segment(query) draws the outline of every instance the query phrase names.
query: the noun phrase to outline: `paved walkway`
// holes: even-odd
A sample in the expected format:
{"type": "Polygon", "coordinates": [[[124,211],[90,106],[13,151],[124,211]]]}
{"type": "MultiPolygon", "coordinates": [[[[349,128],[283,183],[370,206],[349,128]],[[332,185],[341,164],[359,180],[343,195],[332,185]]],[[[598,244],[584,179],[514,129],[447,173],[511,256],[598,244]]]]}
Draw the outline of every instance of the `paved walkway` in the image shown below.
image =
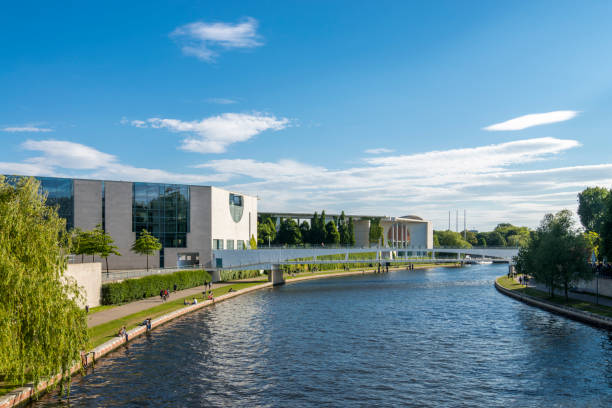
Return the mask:
{"type": "MultiPolygon", "coordinates": [[[[571,292],[571,291],[567,294],[570,299],[586,301],[592,303],[596,303],[597,299],[596,295],[581,293],[571,292]]],[[[545,285],[539,284],[534,283],[532,278],[528,283],[529,287],[548,293],[548,289],[545,285]]],[[[601,305],[612,307],[612,299],[605,298],[600,295],[598,303],[601,305]]],[[[557,289],[555,292],[555,296],[564,296],[562,289],[561,291],[557,289]]],[[[518,282],[518,278],[514,279],[518,282]]]]}
{"type": "MultiPolygon", "coordinates": [[[[88,315],[88,327],[92,327],[135,313],[154,307],[163,303],[159,296],[154,296],[143,300],[132,302],[88,315]]],[[[175,292],[170,293],[169,300],[202,294],[204,290],[205,286],[196,287],[175,292]]],[[[213,289],[229,285],[236,282],[225,282],[221,283],[213,283],[212,286],[213,289]]]]}

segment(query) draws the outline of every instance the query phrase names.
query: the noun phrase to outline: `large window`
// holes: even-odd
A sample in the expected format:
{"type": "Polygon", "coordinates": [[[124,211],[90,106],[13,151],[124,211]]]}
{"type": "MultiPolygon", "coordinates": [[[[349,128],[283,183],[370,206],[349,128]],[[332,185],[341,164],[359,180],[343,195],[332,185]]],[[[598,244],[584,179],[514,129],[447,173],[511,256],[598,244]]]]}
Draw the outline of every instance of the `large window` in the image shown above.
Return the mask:
{"type": "MultiPolygon", "coordinates": [[[[74,226],[74,198],[73,179],[49,177],[35,177],[40,183],[42,192],[47,194],[46,204],[49,206],[58,206],[58,215],[66,220],[66,230],[71,230],[74,226]]],[[[6,176],[6,181],[11,184],[15,185],[21,176],[6,176]]]]}
{"type": "Polygon", "coordinates": [[[133,210],[132,214],[133,224],[133,231],[137,233],[145,229],[158,238],[164,247],[181,248],[187,247],[187,232],[189,232],[189,186],[151,183],[133,183],[133,210]]]}
{"type": "Polygon", "coordinates": [[[224,241],[221,239],[214,239],[213,242],[213,249],[220,249],[220,250],[224,249],[224,241]]]}
{"type": "Polygon", "coordinates": [[[229,198],[229,205],[230,211],[232,218],[236,223],[240,221],[242,217],[243,211],[243,198],[242,196],[230,193],[229,198]]]}

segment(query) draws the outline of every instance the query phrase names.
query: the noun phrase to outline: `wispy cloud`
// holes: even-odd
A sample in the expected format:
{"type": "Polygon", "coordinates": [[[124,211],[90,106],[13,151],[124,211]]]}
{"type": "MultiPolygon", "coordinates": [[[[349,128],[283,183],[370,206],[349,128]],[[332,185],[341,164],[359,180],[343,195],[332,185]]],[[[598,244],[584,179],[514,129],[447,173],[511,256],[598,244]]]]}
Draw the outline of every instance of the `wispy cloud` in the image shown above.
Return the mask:
{"type": "Polygon", "coordinates": [[[214,175],[186,173],[176,173],[154,168],[141,168],[121,163],[116,156],[102,152],[92,147],[68,141],[52,140],[35,141],[29,140],[21,144],[22,148],[29,151],[37,152],[36,156],[27,159],[22,162],[0,162],[0,174],[13,174],[39,176],[79,177],[87,178],[133,181],[162,182],[197,184],[228,181],[228,175],[214,175]]]}
{"type": "Polygon", "coordinates": [[[257,32],[258,21],[253,18],[249,17],[236,24],[220,22],[213,23],[201,22],[193,22],[177,28],[169,35],[178,41],[184,54],[209,62],[213,61],[218,54],[218,49],[252,48],[263,45],[257,32]]]}
{"type": "Polygon", "coordinates": [[[209,98],[205,100],[207,101],[205,102],[216,104],[225,105],[238,103],[239,102],[235,99],[225,98],[209,98]]]}
{"type": "Polygon", "coordinates": [[[130,121],[133,126],[142,127],[149,126],[153,128],[166,128],[173,132],[187,133],[190,135],[182,140],[181,149],[200,153],[224,153],[229,145],[239,142],[243,142],[267,130],[281,130],[288,126],[289,119],[266,115],[258,113],[249,114],[235,113],[226,113],[221,115],[209,117],[198,121],[184,121],[176,119],[158,118],[151,118],[146,121],[130,121]]]}
{"type": "Polygon", "coordinates": [[[29,125],[24,125],[22,126],[5,127],[1,129],[0,130],[1,130],[5,132],[50,132],[54,130],[49,128],[45,128],[29,125]]]}
{"type": "Polygon", "coordinates": [[[374,148],[372,149],[366,149],[364,152],[368,154],[376,154],[391,153],[395,151],[394,149],[382,148],[374,148]]]}
{"type": "Polygon", "coordinates": [[[543,113],[529,114],[491,125],[482,129],[492,131],[513,131],[525,129],[530,127],[566,121],[571,119],[578,115],[579,111],[567,110],[563,110],[557,111],[543,113]]]}

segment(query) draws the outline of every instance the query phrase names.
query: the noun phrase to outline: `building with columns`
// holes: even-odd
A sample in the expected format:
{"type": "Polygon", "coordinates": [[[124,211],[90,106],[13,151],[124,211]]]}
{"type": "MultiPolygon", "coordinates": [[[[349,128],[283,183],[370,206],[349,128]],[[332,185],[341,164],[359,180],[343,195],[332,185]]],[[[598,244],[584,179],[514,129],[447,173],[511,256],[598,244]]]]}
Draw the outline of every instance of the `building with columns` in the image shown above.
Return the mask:
{"type": "MultiPolygon", "coordinates": [[[[391,248],[405,248],[414,250],[423,249],[429,249],[433,248],[433,228],[431,222],[414,215],[410,215],[399,217],[380,216],[368,215],[356,215],[346,214],[346,218],[352,217],[354,224],[356,246],[363,247],[378,245],[369,243],[369,232],[372,219],[379,219],[380,224],[383,228],[383,239],[380,246],[391,248]]],[[[277,219],[277,226],[281,219],[289,218],[294,220],[299,224],[303,221],[309,222],[314,215],[311,213],[259,212],[260,216],[269,216],[277,219]]],[[[339,217],[341,214],[326,214],[326,223],[339,217]]]]}

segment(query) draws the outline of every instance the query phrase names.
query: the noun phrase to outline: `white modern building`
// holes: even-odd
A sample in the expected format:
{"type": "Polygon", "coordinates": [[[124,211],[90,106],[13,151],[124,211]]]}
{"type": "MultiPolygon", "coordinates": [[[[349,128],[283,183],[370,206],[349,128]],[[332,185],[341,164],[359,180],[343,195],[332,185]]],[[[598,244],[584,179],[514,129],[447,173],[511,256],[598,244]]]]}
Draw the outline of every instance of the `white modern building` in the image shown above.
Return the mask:
{"type": "MultiPolygon", "coordinates": [[[[58,205],[59,215],[66,219],[68,230],[75,228],[90,230],[99,225],[113,238],[121,256],[110,255],[109,268],[114,270],[146,268],[145,256],[138,255],[130,250],[139,232],[145,229],[161,241],[163,247],[158,255],[149,257],[149,267],[167,267],[197,265],[212,267],[212,249],[246,249],[252,237],[257,240],[257,198],[210,186],[201,186],[170,184],[41,177],[37,177],[48,196],[47,204],[58,205]]],[[[84,261],[93,262],[90,255],[84,261]]],[[[75,262],[80,262],[81,256],[75,258],[75,262]]],[[[20,176],[7,176],[9,180],[20,176]]],[[[96,257],[95,262],[102,261],[96,257]]]]}

